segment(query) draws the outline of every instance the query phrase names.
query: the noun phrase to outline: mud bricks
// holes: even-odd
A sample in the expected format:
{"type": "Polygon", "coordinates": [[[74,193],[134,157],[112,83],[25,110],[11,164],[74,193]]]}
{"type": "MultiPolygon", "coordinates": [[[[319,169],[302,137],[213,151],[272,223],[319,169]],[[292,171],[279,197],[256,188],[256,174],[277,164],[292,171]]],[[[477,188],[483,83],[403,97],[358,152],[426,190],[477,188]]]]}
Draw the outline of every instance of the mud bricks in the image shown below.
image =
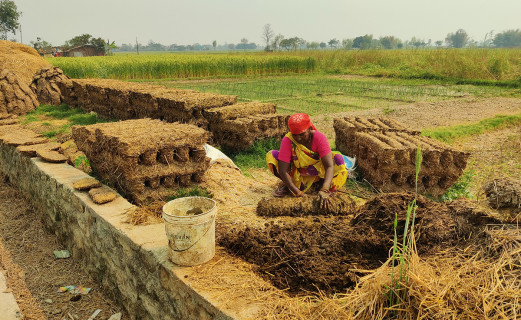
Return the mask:
{"type": "Polygon", "coordinates": [[[174,123],[168,123],[158,120],[141,119],[73,127],[72,135],[79,149],[85,153],[95,171],[99,174],[100,178],[108,181],[122,193],[138,204],[143,204],[154,200],[163,199],[177,188],[190,186],[194,182],[200,182],[209,165],[210,159],[206,157],[204,147],[208,133],[204,130],[193,125],[174,123]]]}
{"type": "Polygon", "coordinates": [[[459,151],[435,140],[426,137],[420,136],[420,132],[410,130],[394,120],[382,118],[378,119],[367,119],[351,117],[334,120],[337,149],[344,154],[357,157],[357,165],[363,176],[376,188],[384,192],[414,191],[416,182],[415,175],[416,150],[419,145],[422,151],[423,159],[418,179],[418,191],[423,194],[429,194],[433,196],[440,196],[460,177],[466,166],[469,153],[459,151]]]}

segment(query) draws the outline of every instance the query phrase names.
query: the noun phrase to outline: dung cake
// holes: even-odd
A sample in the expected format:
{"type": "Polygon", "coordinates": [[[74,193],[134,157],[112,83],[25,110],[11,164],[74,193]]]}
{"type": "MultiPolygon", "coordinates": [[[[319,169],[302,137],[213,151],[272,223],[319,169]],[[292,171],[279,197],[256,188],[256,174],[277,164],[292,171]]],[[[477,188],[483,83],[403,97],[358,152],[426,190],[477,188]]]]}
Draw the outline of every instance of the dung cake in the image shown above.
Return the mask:
{"type": "Polygon", "coordinates": [[[122,120],[132,119],[151,118],[163,120],[170,122],[178,122],[192,124],[206,128],[208,123],[203,116],[203,110],[233,104],[237,101],[237,96],[203,93],[191,90],[168,88],[161,86],[127,82],[107,79],[72,79],[72,90],[63,89],[70,95],[66,99],[69,105],[80,107],[87,111],[93,111],[106,118],[116,118],[122,120]]]}
{"type": "Polygon", "coordinates": [[[357,165],[363,176],[376,188],[385,192],[414,191],[416,183],[416,150],[420,145],[423,158],[418,179],[418,192],[435,196],[440,196],[460,177],[466,166],[469,154],[455,149],[447,145],[427,137],[420,136],[420,132],[409,130],[398,122],[388,119],[367,119],[351,117],[353,118],[335,119],[334,124],[337,149],[344,154],[357,157],[357,165]]]}
{"type": "Polygon", "coordinates": [[[101,178],[111,182],[113,186],[136,203],[140,204],[159,199],[163,199],[175,189],[189,186],[193,183],[200,182],[203,175],[208,168],[210,159],[206,155],[204,148],[208,135],[206,131],[193,125],[174,123],[167,123],[159,120],[145,119],[139,119],[108,123],[73,127],[72,135],[79,149],[85,153],[91,164],[101,178]]]}
{"type": "Polygon", "coordinates": [[[209,129],[212,133],[214,142],[219,145],[231,150],[242,150],[252,146],[256,140],[275,138],[280,140],[288,131],[287,122],[290,115],[284,115],[276,114],[276,107],[273,103],[268,103],[248,102],[250,103],[242,103],[216,108],[205,110],[204,116],[209,120],[209,129]]]}

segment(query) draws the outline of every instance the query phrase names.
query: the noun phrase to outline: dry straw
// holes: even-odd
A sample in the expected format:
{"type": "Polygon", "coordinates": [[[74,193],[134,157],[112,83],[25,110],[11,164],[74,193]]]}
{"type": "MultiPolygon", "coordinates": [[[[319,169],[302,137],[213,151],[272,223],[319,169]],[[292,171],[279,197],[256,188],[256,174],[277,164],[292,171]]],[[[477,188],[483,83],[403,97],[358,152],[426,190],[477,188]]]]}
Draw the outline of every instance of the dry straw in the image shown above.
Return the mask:
{"type": "Polygon", "coordinates": [[[521,234],[517,228],[489,228],[485,233],[487,239],[486,243],[472,245],[465,248],[452,248],[421,259],[414,248],[410,256],[406,299],[390,311],[385,287],[390,285],[391,259],[376,270],[368,271],[366,276],[362,277],[357,286],[344,295],[335,297],[301,297],[281,299],[276,302],[271,302],[272,308],[265,308],[263,318],[268,319],[389,319],[393,312],[399,319],[517,319],[521,313],[521,307],[519,303],[521,299],[521,234]]]}

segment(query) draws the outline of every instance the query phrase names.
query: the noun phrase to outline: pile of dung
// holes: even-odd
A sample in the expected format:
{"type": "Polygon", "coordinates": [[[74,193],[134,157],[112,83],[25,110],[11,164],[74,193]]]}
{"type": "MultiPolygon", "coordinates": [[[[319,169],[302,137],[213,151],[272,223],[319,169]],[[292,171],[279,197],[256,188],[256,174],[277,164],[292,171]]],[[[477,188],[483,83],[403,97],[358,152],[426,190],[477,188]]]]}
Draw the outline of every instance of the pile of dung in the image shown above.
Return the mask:
{"type": "Polygon", "coordinates": [[[513,208],[517,209],[521,208],[521,181],[509,178],[502,178],[498,179],[495,179],[486,184],[483,188],[485,192],[488,202],[491,207],[495,209],[508,208],[513,208]]]}
{"type": "Polygon", "coordinates": [[[18,43],[4,40],[0,40],[0,66],[2,66],[2,70],[9,70],[15,74],[20,79],[20,83],[24,84],[25,86],[29,86],[32,82],[34,74],[43,67],[50,66],[50,63],[48,62],[38,54],[36,50],[28,46],[18,43]]]}
{"type": "Polygon", "coordinates": [[[36,96],[27,84],[26,84],[14,73],[8,69],[3,69],[0,73],[0,114],[7,114],[22,115],[34,110],[39,106],[39,103],[36,96]]]}
{"type": "Polygon", "coordinates": [[[37,71],[30,86],[31,90],[36,93],[38,100],[41,104],[54,105],[59,105],[64,102],[64,100],[58,83],[63,82],[71,82],[68,76],[66,76],[60,68],[51,66],[47,66],[37,71]]]}
{"type": "MultiPolygon", "coordinates": [[[[263,224],[227,219],[217,220],[216,233],[219,244],[225,247],[230,252],[257,266],[256,270],[279,288],[286,289],[293,293],[298,293],[321,290],[326,293],[344,292],[357,283],[363,271],[380,267],[389,257],[390,250],[393,246],[395,218],[397,221],[396,233],[400,244],[403,239],[407,208],[414,198],[414,194],[406,193],[379,194],[357,209],[354,219],[347,216],[325,216],[285,217],[267,218],[263,224]]],[[[428,255],[456,246],[466,247],[471,241],[479,240],[483,229],[488,224],[499,223],[477,207],[467,202],[458,200],[447,204],[434,202],[422,196],[417,196],[414,231],[418,253],[428,255]]],[[[409,230],[412,224],[410,219],[409,230]]]]}
{"type": "Polygon", "coordinates": [[[339,192],[338,193],[326,200],[322,200],[318,195],[309,195],[297,198],[293,197],[283,197],[279,198],[271,197],[265,197],[258,202],[256,213],[260,216],[274,217],[279,216],[289,216],[294,217],[310,215],[334,215],[343,216],[352,214],[355,212],[356,204],[348,194],[339,192]]]}

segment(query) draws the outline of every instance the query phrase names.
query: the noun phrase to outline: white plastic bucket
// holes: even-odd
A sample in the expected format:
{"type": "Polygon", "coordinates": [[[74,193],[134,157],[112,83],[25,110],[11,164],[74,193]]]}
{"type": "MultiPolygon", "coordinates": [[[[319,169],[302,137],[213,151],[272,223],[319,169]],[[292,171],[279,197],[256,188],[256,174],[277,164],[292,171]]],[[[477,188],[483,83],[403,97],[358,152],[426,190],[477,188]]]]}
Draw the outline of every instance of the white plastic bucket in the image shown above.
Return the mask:
{"type": "Polygon", "coordinates": [[[170,201],[163,206],[163,216],[170,252],[170,258],[173,263],[183,266],[191,266],[204,263],[211,259],[215,254],[215,217],[217,213],[217,207],[215,201],[211,199],[203,197],[185,197],[170,201]]]}

